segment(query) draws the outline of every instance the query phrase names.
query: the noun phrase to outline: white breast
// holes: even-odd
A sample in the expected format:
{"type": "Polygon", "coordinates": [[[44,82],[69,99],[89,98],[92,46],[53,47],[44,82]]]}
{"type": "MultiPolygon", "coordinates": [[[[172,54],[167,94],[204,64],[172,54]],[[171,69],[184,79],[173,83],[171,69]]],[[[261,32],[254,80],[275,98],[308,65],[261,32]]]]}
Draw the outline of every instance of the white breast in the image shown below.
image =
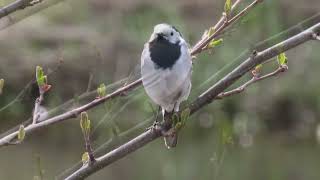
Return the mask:
{"type": "Polygon", "coordinates": [[[186,44],[183,40],[181,43],[181,55],[178,60],[171,69],[156,69],[154,62],[150,58],[150,56],[148,48],[148,44],[146,44],[142,54],[141,61],[141,69],[142,81],[147,94],[154,102],[164,108],[168,112],[172,112],[173,108],[178,109],[181,101],[186,100],[189,95],[191,87],[191,70],[192,66],[191,57],[186,44]]]}

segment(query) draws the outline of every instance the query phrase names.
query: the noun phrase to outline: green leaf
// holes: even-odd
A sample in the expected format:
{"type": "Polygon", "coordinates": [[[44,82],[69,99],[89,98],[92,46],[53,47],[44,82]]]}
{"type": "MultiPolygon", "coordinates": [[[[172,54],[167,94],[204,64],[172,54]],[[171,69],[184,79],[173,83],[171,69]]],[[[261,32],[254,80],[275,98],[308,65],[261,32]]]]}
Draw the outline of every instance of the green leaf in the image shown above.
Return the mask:
{"type": "Polygon", "coordinates": [[[226,0],[224,7],[224,11],[227,17],[228,18],[230,14],[231,10],[232,4],[231,0],[226,0]]]}
{"type": "Polygon", "coordinates": [[[223,42],[223,39],[221,38],[217,40],[213,40],[209,43],[208,47],[210,48],[213,48],[219,45],[223,42]]]}
{"type": "Polygon", "coordinates": [[[88,117],[88,114],[86,112],[82,112],[81,115],[80,126],[82,131],[85,136],[88,136],[90,134],[91,122],[88,117]]]}
{"type": "Polygon", "coordinates": [[[101,83],[97,89],[98,96],[101,98],[102,97],[106,96],[106,88],[105,84],[102,83],[102,85],[101,83]]]}
{"type": "Polygon", "coordinates": [[[44,74],[43,79],[44,84],[47,84],[47,76],[45,75],[44,74]]]}
{"type": "Polygon", "coordinates": [[[174,128],[177,132],[178,131],[185,125],[181,122],[179,122],[175,124],[174,128]]]}
{"type": "Polygon", "coordinates": [[[184,125],[185,123],[188,119],[190,115],[191,112],[189,108],[187,108],[182,111],[180,117],[181,115],[181,121],[184,125]]]}
{"type": "Polygon", "coordinates": [[[42,67],[38,66],[36,68],[36,78],[38,86],[41,87],[45,85],[46,83],[45,84],[46,80],[46,76],[45,78],[44,73],[42,67]]]}
{"type": "Polygon", "coordinates": [[[172,116],[172,121],[174,126],[178,123],[180,122],[180,118],[179,117],[175,112],[172,116]]]}
{"type": "Polygon", "coordinates": [[[260,75],[262,67],[262,64],[257,65],[254,69],[255,70],[252,70],[253,77],[254,76],[256,77],[260,75]]]}
{"type": "Polygon", "coordinates": [[[285,53],[282,53],[277,56],[277,60],[280,66],[281,65],[286,65],[288,62],[287,58],[285,53]]]}
{"type": "Polygon", "coordinates": [[[18,139],[21,143],[24,139],[25,137],[25,132],[24,125],[20,125],[18,132],[18,139]]]}
{"type": "Polygon", "coordinates": [[[231,123],[227,121],[223,121],[220,128],[221,128],[221,138],[222,144],[226,145],[229,144],[233,144],[233,128],[231,123]]]}
{"type": "Polygon", "coordinates": [[[3,91],[4,83],[5,82],[4,79],[0,79],[0,95],[1,95],[3,91]]]}
{"type": "Polygon", "coordinates": [[[210,27],[208,31],[208,37],[212,36],[215,32],[215,31],[214,27],[210,27]]]}
{"type": "Polygon", "coordinates": [[[82,158],[80,159],[82,159],[82,163],[85,164],[87,164],[89,161],[89,156],[88,152],[86,152],[82,154],[82,158]]]}
{"type": "Polygon", "coordinates": [[[256,70],[260,71],[262,67],[262,64],[260,64],[256,66],[255,69],[256,70]]]}

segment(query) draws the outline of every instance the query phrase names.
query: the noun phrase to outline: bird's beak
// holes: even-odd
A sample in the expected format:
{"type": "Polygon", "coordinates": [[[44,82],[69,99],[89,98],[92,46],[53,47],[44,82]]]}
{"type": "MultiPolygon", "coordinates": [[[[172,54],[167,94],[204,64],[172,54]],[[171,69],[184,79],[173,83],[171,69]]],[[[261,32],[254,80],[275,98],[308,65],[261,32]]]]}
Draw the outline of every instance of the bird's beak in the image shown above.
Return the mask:
{"type": "Polygon", "coordinates": [[[154,33],[149,40],[149,42],[153,42],[159,40],[159,39],[163,39],[165,35],[162,33],[154,33]]]}
{"type": "Polygon", "coordinates": [[[156,33],[157,37],[159,38],[163,38],[165,35],[162,33],[156,33]]]}

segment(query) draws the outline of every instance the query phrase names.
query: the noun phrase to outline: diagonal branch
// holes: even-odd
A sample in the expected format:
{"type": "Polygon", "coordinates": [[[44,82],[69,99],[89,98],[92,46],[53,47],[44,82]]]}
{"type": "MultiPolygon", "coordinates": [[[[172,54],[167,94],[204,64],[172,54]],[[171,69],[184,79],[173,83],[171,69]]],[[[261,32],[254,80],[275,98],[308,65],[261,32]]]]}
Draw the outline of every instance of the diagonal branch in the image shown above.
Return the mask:
{"type": "Polygon", "coordinates": [[[32,6],[41,2],[43,1],[41,0],[18,0],[16,1],[15,1],[11,3],[6,6],[2,7],[0,10],[0,19],[18,10],[20,10],[25,8],[29,6],[32,6]]]}
{"type": "MultiPolygon", "coordinates": [[[[110,94],[102,98],[93,100],[93,101],[87,104],[80,107],[67,112],[44,121],[42,121],[36,124],[33,124],[25,128],[25,131],[26,135],[40,128],[68,119],[77,117],[80,113],[90,109],[106,101],[114,98],[120,95],[129,89],[133,89],[139,85],[140,85],[140,80],[138,80],[131,83],[126,86],[121,88],[110,94]]],[[[10,145],[10,141],[11,141],[17,137],[18,131],[16,131],[0,139],[0,146],[9,145],[10,145]]]]}
{"type": "MultiPolygon", "coordinates": [[[[320,33],[320,22],[310,28],[288,39],[258,53],[254,56],[252,56],[245,61],[219,81],[202,94],[188,106],[192,114],[196,112],[204,106],[214,101],[216,97],[257,65],[262,63],[273,57],[274,57],[283,52],[293,48],[306,42],[313,39],[313,33],[320,33]]],[[[89,176],[95,172],[122,158],[131,153],[142,147],[161,136],[161,129],[153,129],[145,132],[128,142],[122,145],[108,153],[96,159],[95,165],[89,166],[85,165],[66,178],[67,180],[71,180],[82,179],[89,176]]],[[[269,75],[265,77],[266,79],[269,75]]]]}
{"type": "Polygon", "coordinates": [[[284,65],[280,65],[276,70],[272,72],[267,74],[260,77],[259,76],[257,77],[255,76],[251,79],[239,87],[226,92],[223,92],[217,95],[215,99],[222,99],[226,97],[232,96],[233,95],[238,94],[244,91],[245,89],[246,88],[252,84],[265,79],[268,78],[276,76],[281,73],[286,71],[288,68],[288,66],[284,65]]]}
{"type": "Polygon", "coordinates": [[[209,43],[221,34],[229,25],[234,23],[244,16],[252,9],[261,2],[263,1],[261,0],[256,0],[246,7],[240,12],[230,19],[227,19],[226,16],[223,16],[222,19],[222,24],[220,22],[220,21],[216,24],[221,24],[221,26],[214,26],[214,33],[208,37],[206,37],[203,39],[198,43],[196,45],[193,49],[192,47],[191,54],[193,55],[197,54],[205,50],[210,49],[207,47],[209,43]]]}

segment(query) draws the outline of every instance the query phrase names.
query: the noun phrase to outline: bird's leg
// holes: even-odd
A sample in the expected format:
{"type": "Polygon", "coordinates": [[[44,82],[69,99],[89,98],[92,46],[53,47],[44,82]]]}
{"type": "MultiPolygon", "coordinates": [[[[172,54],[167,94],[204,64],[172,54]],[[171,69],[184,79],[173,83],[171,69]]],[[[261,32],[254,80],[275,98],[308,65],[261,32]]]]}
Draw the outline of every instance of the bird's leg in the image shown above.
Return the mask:
{"type": "MultiPolygon", "coordinates": [[[[158,119],[159,119],[159,114],[161,113],[159,113],[161,110],[161,106],[159,106],[158,110],[155,117],[155,120],[152,126],[148,127],[147,130],[154,129],[158,127],[159,125],[160,127],[160,123],[158,119]]],[[[163,115],[163,111],[162,109],[162,113],[163,115]]]]}
{"type": "Polygon", "coordinates": [[[161,133],[164,137],[165,144],[168,149],[169,149],[176,146],[177,144],[177,134],[174,127],[173,129],[172,127],[173,123],[171,123],[165,122],[168,118],[168,117],[172,118],[174,111],[170,112],[165,112],[164,117],[164,126],[161,133]]]}

